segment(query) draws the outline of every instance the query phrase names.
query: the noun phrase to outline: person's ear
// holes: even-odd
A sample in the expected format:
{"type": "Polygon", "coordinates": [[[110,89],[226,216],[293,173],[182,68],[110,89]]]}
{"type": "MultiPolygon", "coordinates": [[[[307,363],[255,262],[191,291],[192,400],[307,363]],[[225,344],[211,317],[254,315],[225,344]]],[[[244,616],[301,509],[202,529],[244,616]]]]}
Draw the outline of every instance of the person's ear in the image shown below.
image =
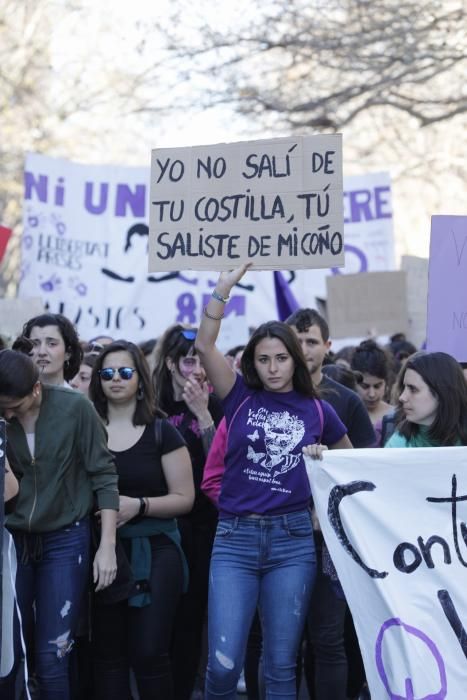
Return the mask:
{"type": "Polygon", "coordinates": [[[175,369],[175,364],[171,358],[169,357],[168,356],[165,360],[166,367],[167,367],[170,373],[173,373],[175,369]]]}
{"type": "Polygon", "coordinates": [[[32,391],[32,393],[34,398],[38,398],[40,395],[42,388],[41,382],[38,380],[34,385],[32,391]]]}

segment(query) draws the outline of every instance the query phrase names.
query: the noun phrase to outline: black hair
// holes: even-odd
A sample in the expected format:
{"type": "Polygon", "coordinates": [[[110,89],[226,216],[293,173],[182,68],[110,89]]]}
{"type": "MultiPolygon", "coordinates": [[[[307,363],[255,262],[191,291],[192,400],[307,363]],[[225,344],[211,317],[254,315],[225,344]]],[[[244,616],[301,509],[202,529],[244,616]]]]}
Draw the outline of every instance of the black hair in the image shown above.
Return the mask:
{"type": "Polygon", "coordinates": [[[23,325],[22,335],[29,339],[33,327],[57,326],[64,342],[66,352],[69,354],[69,359],[64,363],[63,372],[65,381],[68,381],[74,377],[79,370],[83,353],[77,332],[70,320],[61,314],[44,313],[30,319],[23,325]]]}
{"type": "Polygon", "coordinates": [[[150,354],[153,353],[157,343],[157,338],[152,338],[145,341],[140,342],[138,345],[145,356],[150,354]]]}
{"type": "Polygon", "coordinates": [[[388,356],[384,350],[373,340],[367,340],[362,342],[356,347],[351,359],[351,366],[352,370],[372,375],[387,382],[390,382],[390,364],[388,356]]]}
{"type": "Polygon", "coordinates": [[[294,326],[299,333],[307,332],[310,327],[314,325],[318,326],[320,329],[321,335],[324,342],[328,341],[330,336],[329,327],[327,321],[316,310],[309,308],[302,308],[304,309],[299,309],[293,313],[286,319],[285,323],[290,326],[294,326]]]}
{"type": "Polygon", "coordinates": [[[245,382],[250,388],[258,390],[262,389],[263,385],[256,370],[254,362],[255,358],[255,349],[258,343],[265,338],[277,338],[283,343],[294,362],[293,387],[298,393],[314,398],[319,395],[314,386],[298,339],[295,333],[287,323],[276,321],[270,321],[259,326],[254,332],[244,350],[241,361],[241,370],[245,382]]]}
{"type": "MultiPolygon", "coordinates": [[[[411,369],[417,373],[427,385],[431,393],[438,401],[438,408],[435,419],[428,430],[428,436],[434,443],[444,446],[453,446],[457,444],[467,445],[467,384],[459,363],[449,354],[441,352],[418,352],[407,359],[397,378],[398,397],[403,393],[406,371],[411,369]]],[[[405,416],[399,399],[396,415],[396,430],[408,440],[417,435],[420,429],[419,425],[409,421],[405,416]]]]}
{"type": "Polygon", "coordinates": [[[168,357],[177,365],[180,358],[189,355],[196,355],[195,344],[195,338],[187,338],[182,334],[186,331],[196,334],[197,329],[188,327],[181,324],[176,324],[169,327],[159,339],[155,349],[155,365],[152,378],[156,399],[156,404],[161,407],[163,411],[169,411],[170,406],[174,400],[174,392],[172,380],[172,375],[166,363],[168,357]]]}
{"type": "Polygon", "coordinates": [[[236,355],[240,352],[244,350],[245,346],[244,344],[240,344],[235,346],[231,348],[226,352],[225,351],[225,356],[235,358],[236,355]]]}
{"type": "Polygon", "coordinates": [[[347,387],[353,391],[357,391],[357,383],[362,382],[362,376],[360,372],[354,371],[340,364],[327,364],[322,367],[322,372],[324,374],[340,384],[347,387]]]}
{"type": "Polygon", "coordinates": [[[31,394],[34,386],[39,380],[39,369],[28,355],[16,350],[5,349],[0,352],[0,395],[6,396],[10,398],[17,398],[21,399],[31,394]]]}
{"type": "Polygon", "coordinates": [[[133,425],[148,425],[156,415],[163,415],[155,408],[154,394],[147,363],[143,353],[137,345],[125,340],[117,340],[105,346],[101,353],[97,355],[93,369],[89,389],[89,396],[100,416],[106,421],[108,420],[108,401],[102,389],[99,372],[102,368],[105,357],[112,353],[124,351],[130,355],[138,374],[139,384],[135,410],[133,416],[133,425]]]}

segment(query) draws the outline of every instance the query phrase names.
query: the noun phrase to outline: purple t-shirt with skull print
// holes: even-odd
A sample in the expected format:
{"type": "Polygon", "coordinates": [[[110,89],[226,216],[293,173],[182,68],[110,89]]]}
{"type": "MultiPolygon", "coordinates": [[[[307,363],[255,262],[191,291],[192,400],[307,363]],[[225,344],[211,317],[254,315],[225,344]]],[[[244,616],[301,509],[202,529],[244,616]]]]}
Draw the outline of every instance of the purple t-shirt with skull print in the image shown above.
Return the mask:
{"type": "Polygon", "coordinates": [[[239,375],[234,386],[223,402],[227,425],[229,430],[224,473],[219,501],[220,516],[244,515],[249,513],[276,515],[300,510],[308,507],[311,494],[301,447],[321,441],[324,445],[333,445],[346,434],[346,429],[331,406],[325,401],[320,401],[323,412],[323,429],[321,437],[321,420],[314,400],[298,393],[294,390],[282,393],[264,390],[256,391],[248,388],[239,375]]]}

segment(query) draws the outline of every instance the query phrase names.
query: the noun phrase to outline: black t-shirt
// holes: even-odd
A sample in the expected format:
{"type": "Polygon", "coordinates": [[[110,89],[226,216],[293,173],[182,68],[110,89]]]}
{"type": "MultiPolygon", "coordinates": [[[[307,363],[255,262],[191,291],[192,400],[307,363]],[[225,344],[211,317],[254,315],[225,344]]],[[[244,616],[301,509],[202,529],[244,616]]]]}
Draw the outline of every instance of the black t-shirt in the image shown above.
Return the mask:
{"type": "Polygon", "coordinates": [[[168,488],[162,468],[161,456],[185,446],[185,442],[179,432],[166,420],[161,419],[161,445],[156,445],[154,421],[147,425],[140,439],[131,448],[120,451],[111,451],[115,458],[119,482],[119,492],[123,495],[136,498],[144,496],[151,497],[168,495],[168,488]]]}
{"type": "Polygon", "coordinates": [[[320,397],[330,403],[347,429],[347,434],[354,448],[361,448],[374,446],[376,439],[373,427],[367,411],[361,399],[355,392],[327,376],[323,373],[321,382],[318,386],[320,397]]]}
{"type": "MultiPolygon", "coordinates": [[[[197,419],[194,415],[187,407],[186,403],[183,401],[173,401],[168,407],[164,407],[170,422],[182,435],[186,442],[192,460],[194,481],[196,494],[199,494],[206,457],[203,447],[201,433],[197,419]]],[[[216,427],[222,418],[223,414],[222,406],[217,398],[211,394],[208,403],[208,409],[212,417],[216,427]]]]}
{"type": "MultiPolygon", "coordinates": [[[[191,514],[185,517],[195,518],[200,521],[209,521],[213,523],[217,523],[217,510],[200,489],[206,458],[202,441],[201,433],[197,419],[183,401],[173,401],[168,405],[164,405],[163,409],[168,415],[168,420],[182,435],[187,445],[192,462],[194,484],[195,488],[195,502],[191,514]]],[[[210,393],[208,404],[208,409],[217,427],[223,416],[222,406],[218,398],[210,393]]]]}

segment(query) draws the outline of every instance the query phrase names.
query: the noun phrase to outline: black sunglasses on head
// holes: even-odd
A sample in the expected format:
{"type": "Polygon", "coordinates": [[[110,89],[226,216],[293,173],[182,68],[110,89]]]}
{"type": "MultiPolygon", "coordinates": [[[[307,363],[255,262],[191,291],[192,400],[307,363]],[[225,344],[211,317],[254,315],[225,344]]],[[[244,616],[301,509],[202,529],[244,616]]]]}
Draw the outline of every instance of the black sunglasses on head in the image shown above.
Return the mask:
{"type": "Polygon", "coordinates": [[[137,371],[135,368],[127,367],[112,368],[108,367],[108,368],[99,369],[98,373],[100,377],[103,381],[108,381],[112,380],[117,371],[121,379],[126,380],[130,380],[135,372],[137,371]]]}

